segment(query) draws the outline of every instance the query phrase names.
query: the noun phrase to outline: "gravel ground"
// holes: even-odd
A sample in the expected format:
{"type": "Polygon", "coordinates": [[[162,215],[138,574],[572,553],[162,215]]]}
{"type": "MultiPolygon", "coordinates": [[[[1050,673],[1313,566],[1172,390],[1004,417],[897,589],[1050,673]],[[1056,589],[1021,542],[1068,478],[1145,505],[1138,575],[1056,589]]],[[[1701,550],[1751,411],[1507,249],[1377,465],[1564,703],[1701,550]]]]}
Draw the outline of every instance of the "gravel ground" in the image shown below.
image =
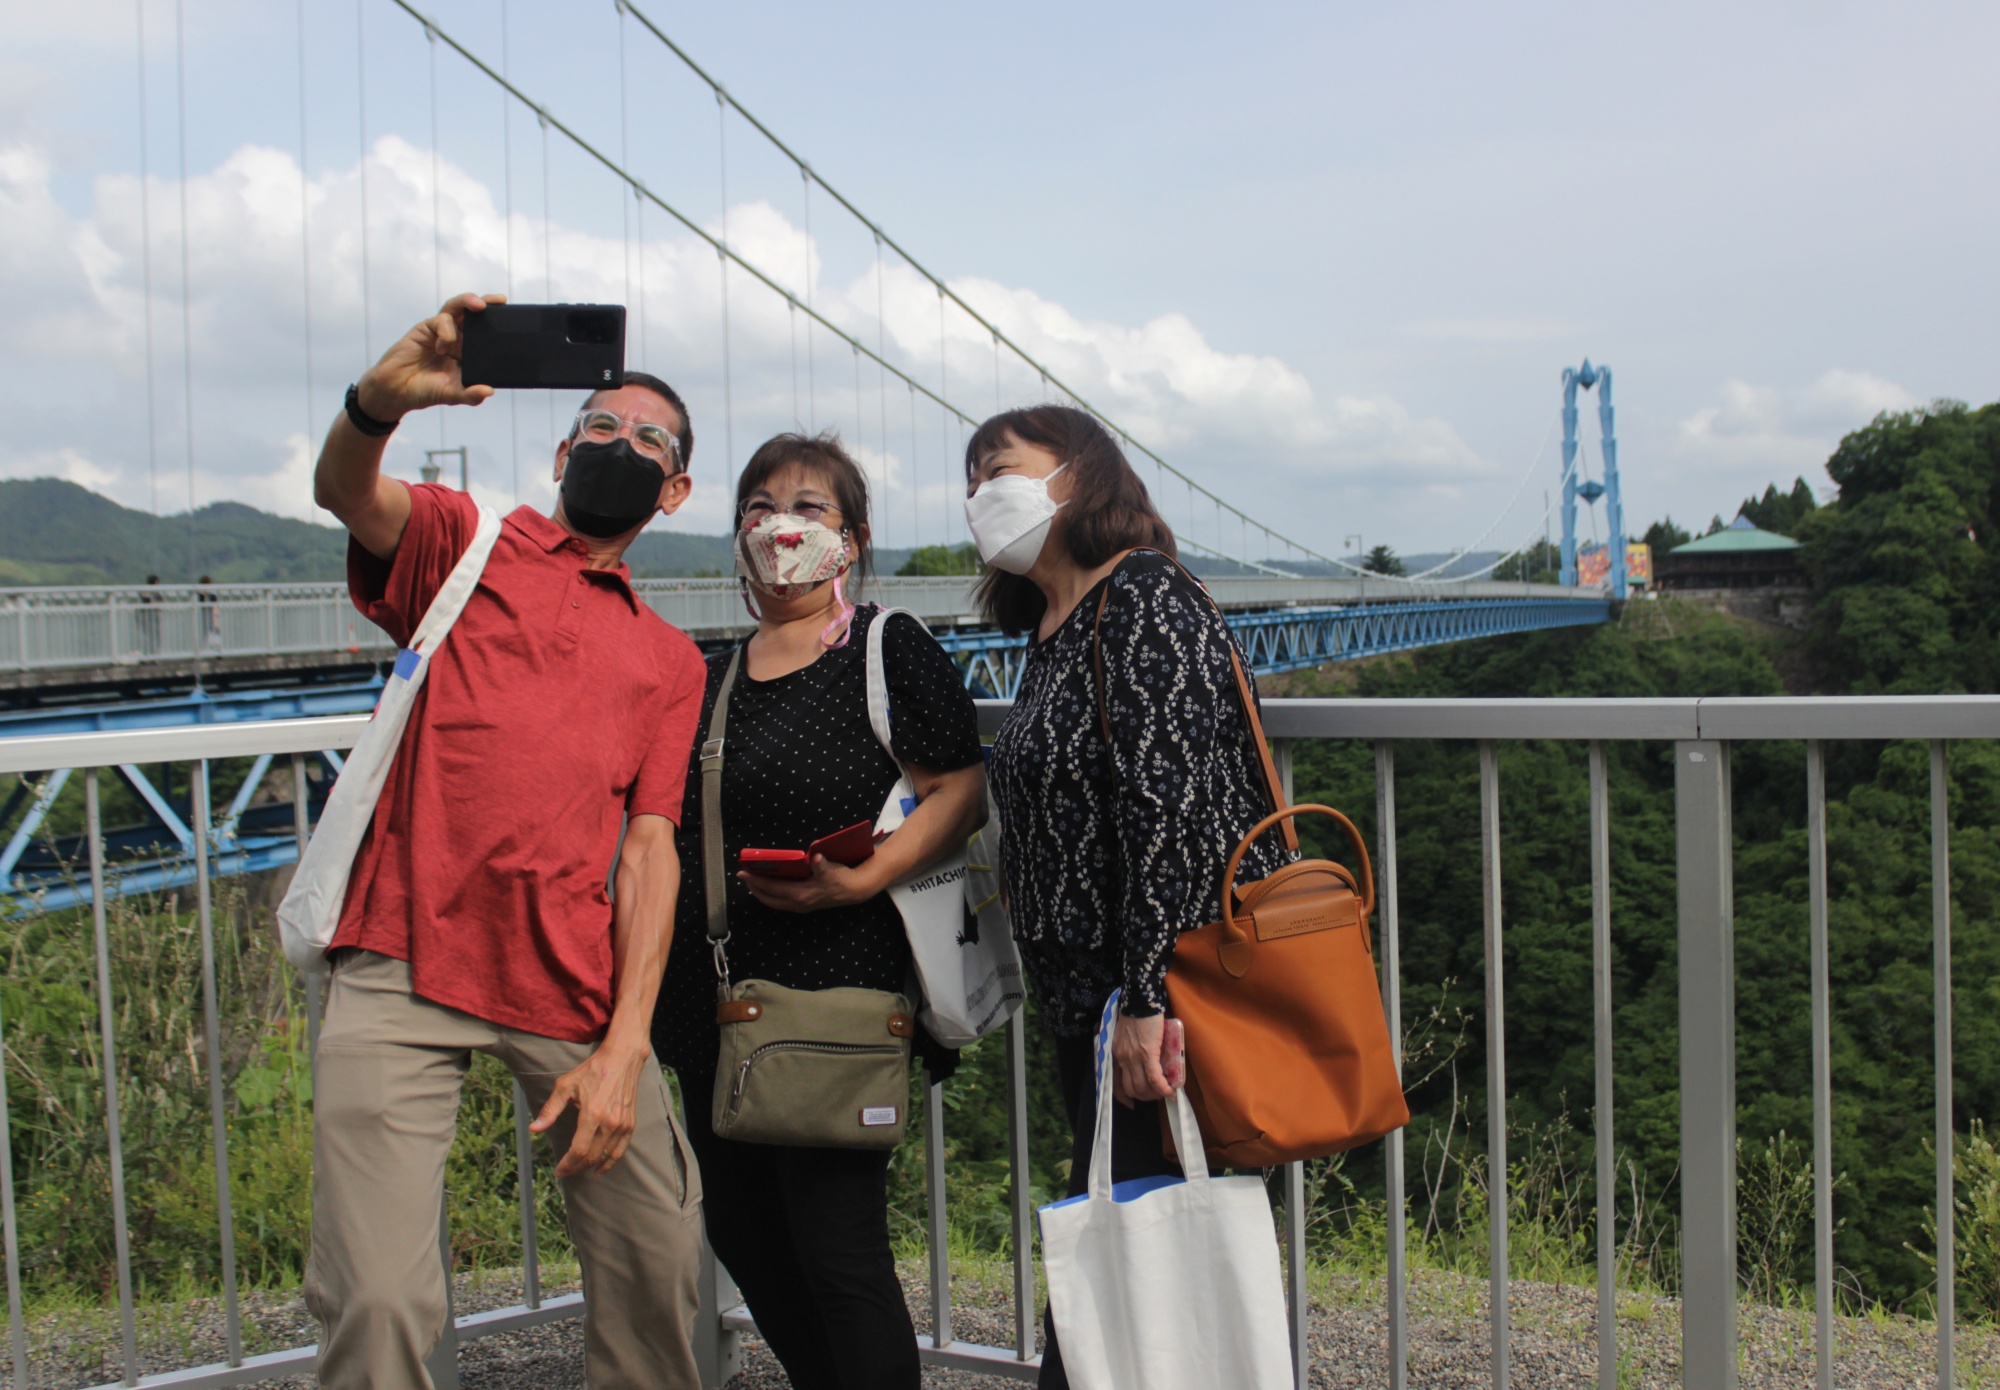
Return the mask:
{"type": "MultiPolygon", "coordinates": [[[[1411,1385],[1432,1390],[1489,1385],[1485,1282],[1449,1274],[1422,1272],[1412,1289],[1411,1385]]],[[[1515,1283],[1513,1290],[1513,1383],[1524,1390],[1595,1384],[1594,1293],[1574,1286],[1515,1283]]],[[[1335,1276],[1316,1280],[1310,1329],[1313,1387],[1385,1388],[1386,1317],[1374,1304],[1376,1288],[1335,1276]]],[[[458,1364],[465,1390],[583,1390],[581,1323],[571,1320],[464,1343],[458,1364]]],[[[1836,1383],[1844,1390],[1895,1390],[1935,1381],[1934,1331],[1910,1318],[1885,1316],[1841,1319],[1836,1331],[1836,1383]]],[[[116,1313],[70,1311],[37,1316],[29,1324],[31,1385],[38,1390],[101,1385],[119,1380],[116,1313]]],[[[1806,1390],[1813,1382],[1812,1320],[1806,1311],[1745,1306],[1740,1321],[1744,1351],[1739,1368],[1743,1390],[1806,1390]]],[[[1665,1390],[1678,1384],[1678,1307],[1672,1300],[1627,1295],[1619,1305],[1620,1385],[1665,1390]]],[[[212,1299],[142,1309],[137,1333],[144,1373],[221,1359],[222,1313],[212,1299]]],[[[974,1269],[954,1279],[953,1331],[959,1341],[1012,1344],[1012,1290],[1005,1277],[974,1269]]],[[[318,1333],[296,1294],[251,1293],[242,1300],[247,1354],[307,1344],[318,1333]]],[[[2000,1336],[1984,1328],[1962,1328],[1958,1340],[1960,1386],[2000,1386],[2000,1336]]],[[[454,1288],[460,1313],[517,1304],[523,1297],[517,1276],[463,1275],[454,1288]]],[[[761,1342],[746,1337],[742,1370],[728,1390],[777,1390],[790,1384],[761,1342]]],[[[1006,1390],[1022,1381],[927,1367],[925,1390],[1006,1390]]],[[[919,1332],[931,1330],[921,1268],[907,1267],[904,1281],[919,1332]]],[[[311,1376],[262,1382],[265,1387],[308,1387],[311,1376]]],[[[573,1291],[574,1280],[545,1282],[548,1296],[573,1291]]]]}

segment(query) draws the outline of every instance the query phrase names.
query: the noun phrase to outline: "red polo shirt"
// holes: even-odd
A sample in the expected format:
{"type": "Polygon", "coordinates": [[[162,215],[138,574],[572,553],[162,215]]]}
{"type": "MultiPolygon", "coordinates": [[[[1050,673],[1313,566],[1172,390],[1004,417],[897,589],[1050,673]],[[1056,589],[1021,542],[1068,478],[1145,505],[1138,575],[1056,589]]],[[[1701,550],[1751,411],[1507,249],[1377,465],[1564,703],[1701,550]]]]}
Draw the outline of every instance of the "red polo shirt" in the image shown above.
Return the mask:
{"type": "MultiPolygon", "coordinates": [[[[625,812],[678,819],[706,675],[696,644],[636,598],[626,569],[590,571],[584,546],[549,518],[522,506],[506,517],[474,595],[434,658],[355,865],[334,947],[356,946],[410,962],[416,994],[492,1022],[563,1040],[592,1041],[603,1035],[612,1006],[612,909],[606,888],[625,812]]],[[[391,563],[349,543],[349,584],[355,606],[402,644],[406,642],[476,529],[477,507],[463,492],[417,484],[409,524],[391,563]]]]}

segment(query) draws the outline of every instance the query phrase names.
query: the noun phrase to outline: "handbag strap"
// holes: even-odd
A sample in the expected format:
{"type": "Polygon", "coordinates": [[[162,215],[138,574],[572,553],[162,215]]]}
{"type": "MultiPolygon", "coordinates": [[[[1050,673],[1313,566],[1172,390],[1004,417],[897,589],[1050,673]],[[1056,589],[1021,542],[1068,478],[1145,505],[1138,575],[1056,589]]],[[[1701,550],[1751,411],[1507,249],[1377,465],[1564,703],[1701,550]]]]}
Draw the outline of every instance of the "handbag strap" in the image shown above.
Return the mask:
{"type": "MultiPolygon", "coordinates": [[[[1225,641],[1229,654],[1239,701],[1248,721],[1261,764],[1271,805],[1274,811],[1282,810],[1288,803],[1261,722],[1258,706],[1232,637],[1227,636],[1225,619],[1225,641]]],[[[1107,578],[1100,595],[1093,623],[1093,660],[1102,735],[1108,748],[1112,738],[1104,664],[1101,628],[1112,585],[1107,578]]],[[[1200,580],[1172,557],[1165,557],[1189,579],[1221,617],[1221,610],[1200,580]]],[[[1282,825],[1288,851],[1296,855],[1299,850],[1297,830],[1288,818],[1282,825]]]]}
{"type": "Polygon", "coordinates": [[[722,773],[726,725],[731,692],[743,658],[742,644],[732,652],[710,717],[700,755],[703,818],[702,841],[707,930],[718,975],[726,987],[728,979],[725,945],[730,936],[727,917],[727,888],[722,821],[722,773]]]}
{"type": "Polygon", "coordinates": [[[474,592],[501,529],[501,518],[492,508],[480,505],[472,539],[447,576],[419,623],[409,643],[409,650],[427,659],[445,639],[474,592]]]}

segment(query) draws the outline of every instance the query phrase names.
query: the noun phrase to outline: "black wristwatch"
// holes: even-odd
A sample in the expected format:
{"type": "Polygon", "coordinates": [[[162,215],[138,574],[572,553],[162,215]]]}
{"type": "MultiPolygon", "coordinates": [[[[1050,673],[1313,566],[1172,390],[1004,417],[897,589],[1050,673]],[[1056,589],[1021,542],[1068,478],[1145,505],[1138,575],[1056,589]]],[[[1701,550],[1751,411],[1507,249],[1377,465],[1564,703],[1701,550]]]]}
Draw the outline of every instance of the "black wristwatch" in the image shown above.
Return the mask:
{"type": "Polygon", "coordinates": [[[358,383],[349,385],[345,399],[345,410],[348,418],[356,430],[365,436],[373,438],[385,437],[393,433],[397,427],[397,422],[383,422],[366,413],[358,404],[358,383]]]}

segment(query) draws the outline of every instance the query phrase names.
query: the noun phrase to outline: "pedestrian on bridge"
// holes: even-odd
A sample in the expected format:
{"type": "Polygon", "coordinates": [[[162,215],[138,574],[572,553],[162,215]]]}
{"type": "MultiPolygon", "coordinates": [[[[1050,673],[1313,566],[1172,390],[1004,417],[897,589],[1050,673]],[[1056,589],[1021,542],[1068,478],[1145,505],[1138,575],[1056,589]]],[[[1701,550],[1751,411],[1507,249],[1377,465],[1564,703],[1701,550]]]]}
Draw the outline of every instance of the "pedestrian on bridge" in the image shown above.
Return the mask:
{"type": "MultiPolygon", "coordinates": [[[[434,657],[356,860],[331,953],[333,972],[316,1062],[313,1240],[305,1297],[323,1327],[317,1372],[322,1387],[424,1390],[449,1305],[437,1244],[444,1171],[462,1085],[475,1051],[503,1061],[540,1113],[531,1128],[551,1139],[586,1292],[586,1374],[594,1389],[696,1390],[692,1344],[701,1243],[699,1178],[650,1047],[649,1028],[667,955],[681,871],[673,839],[704,682],[700,651],[635,596],[621,555],[648,522],[687,500],[693,436],[683,400],[662,380],[629,372],[622,387],[590,395],[554,455],[560,498],[551,517],[522,505],[506,517],[472,597],[434,657]]],[[[480,404],[492,388],[462,384],[459,359],[463,319],[501,298],[465,294],[414,327],[352,386],[317,461],[314,497],[350,530],[349,584],[358,609],[404,645],[471,539],[480,509],[456,489],[389,479],[380,469],[387,438],[406,415],[429,407],[480,404]]]]}
{"type": "MultiPolygon", "coordinates": [[[[992,746],[991,768],[1013,927],[1040,1024],[1052,1031],[1059,1085],[1073,1134],[1068,1196],[1087,1191],[1097,1116],[1094,1034],[1112,991],[1123,988],[1113,1048],[1112,1182],[1181,1172],[1163,1153],[1160,1101],[1173,1096],[1165,978],[1177,936],[1220,917],[1219,886],[1230,852],[1272,808],[1231,660],[1234,636],[1195,579],[1177,564],[1174,536],[1108,430],[1083,410],[1047,405],[997,415],[972,435],[966,454],[968,524],[989,571],[977,592],[987,620],[1030,639],[1018,695],[992,746]]],[[[1050,1315],[1040,1386],[1068,1390],[1056,1324],[1050,1315]]],[[[1267,837],[1245,855],[1244,878],[1264,877],[1282,864],[1283,845],[1267,837]]]]}

